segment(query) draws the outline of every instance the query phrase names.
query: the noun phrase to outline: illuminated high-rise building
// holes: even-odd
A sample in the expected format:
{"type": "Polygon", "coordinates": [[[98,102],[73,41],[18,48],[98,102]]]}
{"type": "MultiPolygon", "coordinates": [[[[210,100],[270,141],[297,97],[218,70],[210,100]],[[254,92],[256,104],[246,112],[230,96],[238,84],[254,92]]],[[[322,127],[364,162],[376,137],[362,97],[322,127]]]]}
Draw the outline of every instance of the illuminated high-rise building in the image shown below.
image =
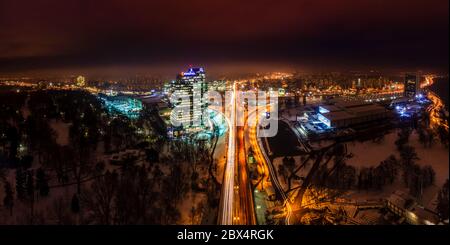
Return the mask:
{"type": "Polygon", "coordinates": [[[204,113],[207,107],[207,84],[204,69],[200,67],[201,68],[190,68],[186,71],[178,75],[176,80],[171,82],[169,94],[176,93],[185,97],[174,104],[179,112],[175,113],[171,113],[171,118],[172,122],[176,121],[182,124],[178,127],[184,131],[189,132],[197,131],[203,127],[205,122],[204,113]]]}
{"type": "Polygon", "coordinates": [[[408,98],[414,98],[416,94],[419,87],[419,83],[417,75],[413,74],[407,74],[405,75],[404,88],[404,96],[408,98]]]}
{"type": "Polygon", "coordinates": [[[80,75],[80,77],[79,75],[76,79],[76,85],[79,87],[84,87],[86,84],[86,79],[85,77],[80,75]]]}

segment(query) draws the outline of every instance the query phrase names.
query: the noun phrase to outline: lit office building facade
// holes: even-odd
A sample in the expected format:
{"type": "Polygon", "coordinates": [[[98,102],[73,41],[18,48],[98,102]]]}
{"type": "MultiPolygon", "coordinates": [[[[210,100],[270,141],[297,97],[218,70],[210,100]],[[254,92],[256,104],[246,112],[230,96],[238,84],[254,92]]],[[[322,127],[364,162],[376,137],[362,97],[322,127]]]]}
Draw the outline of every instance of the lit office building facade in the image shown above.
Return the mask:
{"type": "Polygon", "coordinates": [[[179,97],[177,101],[172,103],[176,108],[176,112],[171,114],[171,122],[177,122],[181,125],[173,125],[174,127],[173,131],[174,135],[181,134],[185,132],[193,132],[201,130],[203,128],[206,119],[204,113],[208,106],[207,93],[207,86],[205,73],[203,68],[191,68],[184,72],[178,75],[176,80],[171,82],[169,92],[170,96],[175,94],[179,97]]]}
{"type": "Polygon", "coordinates": [[[405,75],[404,88],[404,96],[408,98],[414,98],[417,92],[418,92],[419,84],[419,83],[417,75],[411,74],[407,74],[405,75]]]}

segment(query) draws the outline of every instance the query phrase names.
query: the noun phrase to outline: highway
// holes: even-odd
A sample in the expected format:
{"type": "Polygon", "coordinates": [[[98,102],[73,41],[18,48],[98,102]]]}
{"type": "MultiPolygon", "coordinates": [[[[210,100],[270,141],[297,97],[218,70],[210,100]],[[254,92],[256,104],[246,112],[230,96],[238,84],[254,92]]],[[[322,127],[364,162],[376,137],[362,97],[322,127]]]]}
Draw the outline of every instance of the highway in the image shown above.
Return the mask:
{"type": "Polygon", "coordinates": [[[429,113],[430,117],[430,125],[431,129],[436,129],[440,126],[443,126],[448,133],[449,128],[447,123],[446,122],[446,121],[441,118],[440,113],[444,105],[441,99],[434,93],[430,91],[427,96],[432,102],[432,104],[426,109],[429,113]]]}
{"type": "Polygon", "coordinates": [[[233,91],[231,94],[231,100],[230,98],[231,105],[231,109],[226,111],[226,118],[228,126],[229,131],[228,136],[227,155],[227,159],[224,174],[224,178],[222,184],[221,199],[220,203],[218,220],[219,224],[224,225],[232,225],[236,219],[234,215],[234,199],[235,189],[234,185],[235,175],[235,164],[236,156],[235,152],[236,148],[236,100],[235,96],[236,94],[236,85],[234,85],[233,91]]]}
{"type": "MultiPolygon", "coordinates": [[[[446,121],[441,118],[440,113],[441,111],[445,106],[441,99],[434,92],[428,91],[427,96],[427,97],[432,103],[427,109],[428,114],[429,112],[430,118],[430,125],[431,129],[436,129],[440,126],[444,127],[447,132],[449,131],[449,127],[446,121]]],[[[429,76],[425,76],[425,81],[419,86],[423,89],[430,86],[434,83],[433,76],[427,75],[429,76]]]]}
{"type": "MultiPolygon", "coordinates": [[[[226,117],[229,128],[228,140],[227,157],[222,188],[218,224],[227,225],[256,225],[255,209],[253,199],[253,194],[247,168],[247,156],[245,138],[245,126],[237,126],[236,110],[238,98],[237,83],[235,83],[230,97],[229,104],[227,104],[226,117]]],[[[244,112],[244,117],[248,116],[244,112]]]]}
{"type": "Polygon", "coordinates": [[[285,224],[291,224],[292,210],[290,201],[278,180],[277,174],[268,157],[265,152],[258,134],[259,126],[258,128],[257,113],[266,111],[266,106],[261,106],[249,111],[245,111],[242,115],[244,118],[244,126],[237,126],[236,109],[239,100],[237,88],[237,83],[234,83],[227,109],[225,114],[229,130],[228,138],[227,159],[225,168],[221,194],[218,223],[222,225],[253,225],[257,223],[256,219],[252,188],[248,173],[247,160],[247,148],[250,146],[253,150],[260,174],[262,174],[261,189],[273,187],[282,198],[286,213],[285,224]],[[249,118],[255,119],[253,125],[248,126],[248,122],[249,118]],[[249,139],[247,143],[245,139],[249,139]]]}
{"type": "MultiPolygon", "coordinates": [[[[237,209],[236,218],[237,216],[236,224],[240,224],[255,225],[256,223],[255,209],[254,205],[253,194],[251,184],[248,173],[247,160],[248,155],[246,151],[245,134],[245,126],[238,125],[237,128],[237,145],[238,149],[237,156],[237,165],[238,172],[236,180],[236,194],[239,195],[239,199],[236,204],[239,208],[237,209]]],[[[247,120],[247,115],[248,114],[244,113],[244,122],[248,121],[247,120]]],[[[240,94],[237,94],[236,101],[240,101],[237,97],[240,94]]]]}
{"type": "MultiPolygon", "coordinates": [[[[260,190],[271,188],[281,196],[285,213],[285,217],[284,224],[289,225],[293,223],[293,210],[291,200],[286,194],[278,179],[277,172],[266,153],[261,138],[259,138],[259,130],[258,121],[260,114],[266,111],[266,106],[258,106],[249,110],[245,110],[244,114],[237,114],[239,95],[237,88],[238,82],[234,82],[233,87],[228,104],[225,105],[227,109],[225,114],[229,129],[227,151],[227,159],[224,173],[218,223],[224,225],[252,225],[257,223],[256,218],[252,187],[248,173],[247,161],[248,149],[252,149],[257,165],[257,170],[261,177],[256,188],[260,190]],[[243,117],[244,126],[237,125],[238,115],[243,117]],[[254,122],[249,124],[248,121],[254,122]]],[[[433,93],[429,92],[428,97],[433,103],[428,109],[432,125],[431,126],[435,128],[440,125],[444,126],[448,130],[448,125],[440,118],[439,113],[443,105],[441,100],[433,93]]],[[[428,78],[422,87],[428,86],[432,83],[432,79],[428,78]]],[[[309,147],[301,143],[307,152],[309,152],[309,147]]],[[[294,133],[299,134],[291,126],[294,133]]]]}
{"type": "Polygon", "coordinates": [[[276,192],[280,193],[283,200],[284,205],[286,214],[285,222],[286,226],[291,224],[292,214],[292,209],[291,204],[289,199],[285,193],[278,179],[277,174],[269,158],[265,152],[260,139],[258,136],[258,132],[259,128],[258,123],[258,116],[253,114],[260,112],[265,112],[265,106],[260,106],[248,113],[248,117],[252,117],[255,118],[256,123],[251,126],[250,130],[246,130],[250,139],[250,145],[253,150],[255,159],[258,164],[258,168],[263,175],[263,179],[261,183],[262,189],[267,188],[271,186],[275,188],[276,192]]]}

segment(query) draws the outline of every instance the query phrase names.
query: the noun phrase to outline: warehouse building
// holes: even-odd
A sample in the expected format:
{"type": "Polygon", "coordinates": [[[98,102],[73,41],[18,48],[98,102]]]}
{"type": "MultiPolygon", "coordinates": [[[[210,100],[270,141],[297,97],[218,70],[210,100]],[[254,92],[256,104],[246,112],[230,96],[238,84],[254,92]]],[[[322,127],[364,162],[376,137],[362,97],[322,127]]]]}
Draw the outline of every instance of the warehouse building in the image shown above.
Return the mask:
{"type": "Polygon", "coordinates": [[[329,127],[335,128],[339,128],[348,127],[354,125],[368,122],[380,119],[386,118],[390,115],[390,111],[384,107],[380,105],[357,101],[337,101],[332,104],[328,105],[323,105],[319,106],[318,119],[323,123],[329,127]]]}

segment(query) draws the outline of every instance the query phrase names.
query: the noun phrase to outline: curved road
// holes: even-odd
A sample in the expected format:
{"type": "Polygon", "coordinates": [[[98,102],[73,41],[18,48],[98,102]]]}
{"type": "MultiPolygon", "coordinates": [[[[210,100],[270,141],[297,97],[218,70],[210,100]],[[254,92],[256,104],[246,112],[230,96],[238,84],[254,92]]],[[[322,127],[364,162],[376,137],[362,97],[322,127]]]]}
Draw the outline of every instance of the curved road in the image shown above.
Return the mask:
{"type": "Polygon", "coordinates": [[[229,127],[227,157],[221,194],[221,198],[218,223],[222,225],[243,224],[256,224],[256,218],[253,200],[253,194],[247,171],[247,165],[246,161],[247,155],[245,141],[245,134],[248,134],[249,142],[255,154],[255,158],[261,171],[264,175],[262,183],[264,189],[264,184],[271,184],[282,197],[286,211],[286,215],[285,224],[291,224],[292,210],[290,201],[278,180],[276,172],[270,160],[265,152],[258,134],[259,127],[257,121],[248,130],[247,123],[248,119],[254,116],[257,111],[265,111],[265,106],[260,106],[250,112],[246,111],[244,117],[245,126],[236,126],[237,84],[235,83],[231,94],[230,109],[227,113],[226,119],[229,127]]]}
{"type": "MultiPolygon", "coordinates": [[[[272,185],[281,196],[283,200],[285,208],[286,213],[285,224],[291,225],[292,209],[289,198],[287,196],[278,180],[277,174],[269,158],[265,152],[260,138],[258,136],[258,131],[259,129],[257,119],[259,117],[256,117],[256,122],[248,132],[249,132],[250,143],[254,153],[255,158],[258,163],[263,170],[264,177],[262,183],[264,189],[264,183],[268,184],[272,182],[272,185]]],[[[249,113],[249,116],[259,111],[265,111],[265,106],[260,106],[254,110],[249,113]]]]}

